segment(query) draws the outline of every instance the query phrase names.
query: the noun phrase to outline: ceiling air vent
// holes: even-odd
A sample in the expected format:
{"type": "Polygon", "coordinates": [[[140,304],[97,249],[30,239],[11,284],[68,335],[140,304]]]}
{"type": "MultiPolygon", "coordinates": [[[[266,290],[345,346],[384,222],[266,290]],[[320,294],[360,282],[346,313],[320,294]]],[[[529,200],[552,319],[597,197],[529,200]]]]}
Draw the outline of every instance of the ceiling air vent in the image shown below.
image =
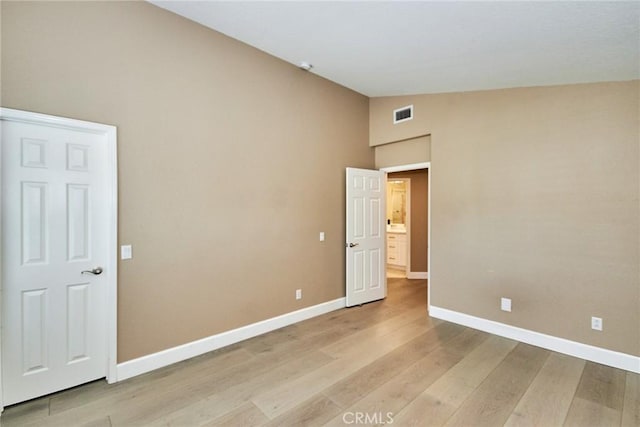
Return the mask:
{"type": "Polygon", "coordinates": [[[395,124],[407,121],[413,119],[413,105],[409,105],[409,106],[404,107],[394,110],[393,115],[394,120],[394,124],[395,124]]]}

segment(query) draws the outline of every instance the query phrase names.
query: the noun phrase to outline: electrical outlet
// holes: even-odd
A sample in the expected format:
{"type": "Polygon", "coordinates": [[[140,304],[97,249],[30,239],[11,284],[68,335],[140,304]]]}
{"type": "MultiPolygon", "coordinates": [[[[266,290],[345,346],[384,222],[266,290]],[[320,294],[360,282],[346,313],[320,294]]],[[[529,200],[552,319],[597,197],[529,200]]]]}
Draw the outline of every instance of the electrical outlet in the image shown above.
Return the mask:
{"type": "Polygon", "coordinates": [[[603,323],[602,318],[596,317],[592,317],[591,320],[591,327],[593,330],[602,331],[603,329],[603,323]]]}
{"type": "Polygon", "coordinates": [[[296,300],[298,300],[302,299],[302,291],[301,289],[297,289],[295,294],[296,298],[296,300]]]}
{"type": "Polygon", "coordinates": [[[501,309],[502,311],[511,312],[511,299],[507,298],[501,298],[501,309]]]}
{"type": "Polygon", "coordinates": [[[325,234],[324,232],[320,232],[319,235],[319,239],[320,241],[324,241],[325,239],[325,234]]]}

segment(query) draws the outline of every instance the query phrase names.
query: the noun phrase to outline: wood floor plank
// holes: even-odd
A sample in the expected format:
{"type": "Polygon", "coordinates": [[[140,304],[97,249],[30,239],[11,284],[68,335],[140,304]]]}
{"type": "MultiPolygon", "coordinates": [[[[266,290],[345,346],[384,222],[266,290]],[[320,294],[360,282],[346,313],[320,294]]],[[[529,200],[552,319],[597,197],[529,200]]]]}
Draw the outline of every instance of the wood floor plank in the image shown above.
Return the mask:
{"type": "Polygon", "coordinates": [[[640,426],[640,374],[626,372],[626,378],[625,391],[621,425],[624,427],[636,427],[640,426]]]}
{"type": "Polygon", "coordinates": [[[500,337],[492,336],[474,349],[449,369],[423,392],[394,415],[394,424],[420,426],[435,426],[443,425],[482,382],[505,358],[516,347],[517,342],[500,337]]]}
{"type": "Polygon", "coordinates": [[[270,352],[285,345],[292,344],[299,340],[301,335],[299,331],[300,328],[296,323],[270,332],[260,336],[249,339],[241,343],[240,347],[254,354],[258,354],[270,352]]]}
{"type": "Polygon", "coordinates": [[[392,317],[346,337],[336,342],[321,348],[322,351],[334,357],[338,358],[347,356],[353,352],[353,345],[354,341],[363,342],[377,342],[379,337],[393,333],[399,328],[418,319],[422,319],[427,320],[428,325],[439,323],[438,321],[428,317],[424,308],[420,307],[406,311],[399,315],[392,317]]]}
{"type": "Polygon", "coordinates": [[[250,401],[235,410],[228,413],[207,423],[202,424],[202,427],[226,427],[249,426],[257,426],[262,425],[268,422],[268,418],[256,407],[250,401]]]}
{"type": "Polygon", "coordinates": [[[353,307],[348,310],[339,310],[315,317],[239,343],[240,346],[255,354],[276,351],[295,351],[301,348],[307,349],[310,344],[315,348],[329,344],[355,332],[369,327],[374,324],[391,318],[400,313],[398,309],[384,304],[367,304],[363,306],[353,307]]]}
{"type": "Polygon", "coordinates": [[[272,347],[264,346],[262,351],[256,354],[262,355],[268,353],[281,353],[287,355],[292,353],[306,351],[312,349],[317,349],[334,344],[339,341],[351,336],[355,333],[365,330],[380,322],[392,319],[401,312],[391,309],[379,310],[367,310],[367,307],[376,307],[373,305],[369,304],[362,307],[354,307],[343,311],[353,313],[349,316],[341,316],[337,317],[332,325],[320,324],[317,329],[297,328],[296,333],[300,335],[297,339],[282,343],[272,347]]]}
{"type": "Polygon", "coordinates": [[[550,352],[541,348],[522,343],[520,342],[472,393],[448,421],[445,425],[452,426],[490,426],[503,425],[549,356],[550,352]]]}
{"type": "Polygon", "coordinates": [[[361,340],[353,342],[350,349],[342,349],[340,353],[343,357],[336,360],[302,377],[274,388],[266,393],[251,399],[269,418],[273,418],[296,406],[307,399],[391,351],[396,347],[420,335],[432,327],[433,323],[426,318],[420,319],[403,325],[394,330],[387,330],[387,334],[378,336],[373,335],[361,340]]]}
{"type": "Polygon", "coordinates": [[[539,426],[561,426],[565,420],[585,366],[585,361],[569,356],[553,353],[549,357],[505,424],[510,427],[539,426]]]}
{"type": "Polygon", "coordinates": [[[297,330],[303,338],[317,333],[321,333],[327,329],[352,329],[354,324],[359,325],[363,320],[367,327],[372,324],[381,322],[401,313],[402,307],[392,306],[386,303],[386,299],[369,304],[351,307],[347,309],[334,311],[329,313],[306,320],[297,324],[297,330]]]}
{"type": "Polygon", "coordinates": [[[172,411],[152,421],[147,420],[147,426],[164,426],[168,425],[177,426],[200,424],[220,417],[244,405],[253,397],[261,393],[266,393],[272,388],[277,385],[294,379],[335,360],[322,352],[311,351],[302,354],[286,363],[278,365],[267,371],[243,381],[222,389],[212,386],[210,394],[205,396],[205,392],[201,390],[189,390],[190,393],[198,392],[204,398],[191,404],[172,411]]]}
{"type": "Polygon", "coordinates": [[[412,365],[402,373],[378,388],[373,390],[364,397],[348,407],[326,424],[327,427],[336,427],[344,425],[344,414],[368,414],[371,418],[383,414],[386,419],[387,415],[394,419],[394,425],[404,425],[395,421],[395,415],[425,389],[445,372],[447,368],[448,356],[445,351],[436,350],[412,365]]]}
{"type": "MultiPolygon", "coordinates": [[[[101,379],[81,386],[66,390],[62,392],[52,394],[50,397],[51,409],[51,413],[55,414],[62,411],[83,405],[98,398],[107,396],[113,392],[116,388],[120,388],[124,385],[128,386],[132,386],[135,381],[119,383],[111,385],[107,383],[106,379],[101,379]]],[[[137,377],[138,382],[142,382],[140,377],[137,377]]],[[[162,374],[170,375],[170,371],[162,374]]],[[[157,372],[152,372],[157,375],[157,372]]],[[[247,353],[244,354],[249,357],[247,353]]]]}
{"type": "Polygon", "coordinates": [[[590,401],[600,403],[614,410],[621,411],[623,406],[626,376],[624,371],[611,367],[592,362],[587,362],[585,366],[581,380],[576,391],[576,397],[590,401]]]}
{"type": "Polygon", "coordinates": [[[388,280],[388,286],[395,291],[390,292],[384,303],[393,306],[399,305],[405,308],[412,307],[423,307],[427,306],[427,280],[416,280],[394,279],[392,280],[388,280]]]}
{"type": "Polygon", "coordinates": [[[621,411],[612,409],[603,404],[577,397],[575,397],[570,408],[565,421],[564,426],[569,427],[592,427],[615,426],[620,425],[621,419],[621,411]]]}
{"type": "Polygon", "coordinates": [[[357,322],[362,319],[367,319],[374,323],[385,320],[394,315],[400,313],[398,307],[392,307],[386,303],[386,299],[369,304],[351,307],[347,309],[333,311],[322,315],[305,320],[296,324],[298,332],[305,336],[310,333],[322,332],[325,329],[337,326],[344,327],[348,327],[353,322],[357,322]]]}
{"type": "Polygon", "coordinates": [[[624,371],[592,362],[586,362],[584,370],[566,419],[566,425],[573,426],[620,425],[622,418],[622,413],[624,402],[626,375],[624,371]]]}
{"type": "Polygon", "coordinates": [[[341,415],[337,416],[329,422],[327,426],[338,426],[343,425],[344,419],[342,418],[344,414],[367,414],[371,417],[393,418],[395,425],[405,425],[395,421],[395,417],[407,405],[463,358],[467,354],[487,340],[487,335],[481,332],[468,329],[465,332],[448,341],[413,364],[390,380],[379,387],[370,391],[366,396],[347,407],[341,415]],[[462,350],[466,347],[467,351],[462,350]]]}
{"type": "Polygon", "coordinates": [[[325,390],[324,393],[340,406],[347,407],[403,371],[409,366],[457,335],[463,332],[465,328],[449,323],[438,325],[423,334],[401,346],[350,375],[325,390]]]}
{"type": "Polygon", "coordinates": [[[342,412],[341,408],[322,394],[318,394],[288,411],[275,418],[269,422],[263,424],[268,427],[311,426],[320,426],[338,414],[342,412]]]}
{"type": "MultiPolygon", "coordinates": [[[[466,384],[474,388],[478,386],[499,363],[519,344],[515,341],[496,336],[491,336],[488,340],[475,349],[447,372],[447,378],[456,378],[461,380],[466,384]]],[[[433,391],[440,391],[439,382],[434,385],[433,391]]]]}
{"type": "Polygon", "coordinates": [[[441,346],[456,361],[453,366],[457,365],[459,361],[465,358],[471,352],[491,337],[491,335],[482,331],[465,327],[463,332],[452,339],[442,343],[441,346]]]}
{"type": "Polygon", "coordinates": [[[111,421],[109,416],[104,416],[106,417],[100,417],[90,421],[79,424],[76,425],[79,427],[112,427],[111,421]]]}
{"type": "Polygon", "coordinates": [[[49,416],[50,397],[45,397],[32,400],[19,405],[12,406],[5,409],[0,418],[0,425],[6,427],[21,426],[29,422],[38,422],[49,416]]]}

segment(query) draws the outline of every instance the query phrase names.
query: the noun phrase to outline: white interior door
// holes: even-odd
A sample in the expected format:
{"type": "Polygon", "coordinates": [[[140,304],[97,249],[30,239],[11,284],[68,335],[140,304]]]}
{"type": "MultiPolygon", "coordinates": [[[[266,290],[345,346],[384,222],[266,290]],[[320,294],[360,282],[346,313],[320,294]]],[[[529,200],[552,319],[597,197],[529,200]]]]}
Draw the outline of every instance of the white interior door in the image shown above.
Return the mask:
{"type": "Polygon", "coordinates": [[[109,274],[100,274],[96,268],[108,266],[110,206],[107,194],[107,144],[103,135],[39,124],[2,120],[2,130],[2,399],[5,406],[104,377],[107,372],[107,287],[109,274]]]}
{"type": "Polygon", "coordinates": [[[386,262],[385,249],[386,173],[381,171],[351,168],[347,168],[346,175],[346,306],[352,306],[385,298],[387,292],[385,266],[386,262]]]}

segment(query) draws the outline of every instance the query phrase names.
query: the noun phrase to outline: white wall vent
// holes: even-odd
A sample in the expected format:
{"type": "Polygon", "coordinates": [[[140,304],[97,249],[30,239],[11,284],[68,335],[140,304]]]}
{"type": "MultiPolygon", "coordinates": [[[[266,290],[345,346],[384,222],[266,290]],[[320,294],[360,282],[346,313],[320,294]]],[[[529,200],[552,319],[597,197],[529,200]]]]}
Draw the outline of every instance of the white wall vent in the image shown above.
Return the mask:
{"type": "Polygon", "coordinates": [[[413,104],[408,106],[397,109],[393,111],[393,123],[395,124],[407,121],[413,119],[413,104]]]}

